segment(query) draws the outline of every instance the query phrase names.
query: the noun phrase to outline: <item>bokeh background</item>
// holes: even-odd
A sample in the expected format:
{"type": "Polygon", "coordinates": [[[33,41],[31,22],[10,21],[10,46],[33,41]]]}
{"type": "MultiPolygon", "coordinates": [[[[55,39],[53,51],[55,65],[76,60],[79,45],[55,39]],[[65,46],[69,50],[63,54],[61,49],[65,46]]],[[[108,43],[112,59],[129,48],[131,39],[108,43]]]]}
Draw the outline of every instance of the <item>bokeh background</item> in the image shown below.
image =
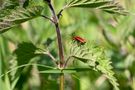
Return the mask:
{"type": "MultiPolygon", "coordinates": [[[[130,13],[126,16],[110,14],[109,13],[94,9],[87,9],[75,8],[69,9],[63,12],[60,21],[60,25],[64,47],[64,49],[68,48],[68,44],[71,40],[71,38],[74,33],[84,38],[88,41],[93,41],[104,47],[108,55],[111,59],[114,73],[115,71],[115,76],[118,80],[120,90],[135,90],[135,0],[114,0],[125,8],[125,9],[130,13]]],[[[17,66],[16,61],[12,53],[16,49],[18,44],[24,42],[31,42],[37,45],[46,44],[44,43],[50,42],[50,49],[52,54],[58,59],[57,51],[58,52],[57,44],[56,39],[56,34],[54,25],[44,18],[38,17],[38,18],[31,20],[20,25],[0,35],[0,75],[4,73],[17,66]]],[[[18,88],[14,90],[58,90],[59,83],[58,76],[60,75],[54,74],[39,74],[38,71],[44,69],[35,67],[37,66],[27,67],[23,74],[24,75],[21,80],[16,86],[15,77],[16,69],[7,75],[4,75],[4,77],[0,78],[0,90],[12,90],[13,86],[18,88]],[[33,69],[30,72],[29,69],[33,69]]],[[[77,73],[73,75],[65,74],[65,90],[112,90],[112,86],[107,79],[97,72],[90,71],[88,72],[83,72],[77,73]]],[[[52,66],[52,64],[49,57],[45,56],[33,58],[33,62],[37,62],[41,64],[46,64],[52,66]]],[[[57,13],[65,4],[66,0],[52,0],[57,13]]],[[[50,11],[46,5],[46,9],[43,13],[50,16],[50,11]]],[[[4,1],[5,0],[0,0],[0,6],[4,1]]],[[[40,1],[36,0],[34,1],[38,2],[40,1]]]]}

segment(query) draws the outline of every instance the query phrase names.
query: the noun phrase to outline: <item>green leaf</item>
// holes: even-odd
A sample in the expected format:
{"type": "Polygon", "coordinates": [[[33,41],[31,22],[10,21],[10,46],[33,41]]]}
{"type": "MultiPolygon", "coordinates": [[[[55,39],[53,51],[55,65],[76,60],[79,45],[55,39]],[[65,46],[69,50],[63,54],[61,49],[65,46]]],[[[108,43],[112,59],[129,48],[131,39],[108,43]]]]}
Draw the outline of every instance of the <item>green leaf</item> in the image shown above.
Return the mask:
{"type": "Polygon", "coordinates": [[[5,16],[10,14],[11,10],[9,9],[1,9],[0,12],[0,18],[5,17],[5,16]]]}
{"type": "MultiPolygon", "coordinates": [[[[39,16],[40,16],[43,9],[41,6],[36,6],[34,7],[28,8],[26,9],[22,8],[18,8],[14,10],[12,10],[9,14],[4,17],[0,18],[0,34],[10,29],[11,28],[24,22],[30,20],[39,16]]],[[[2,13],[3,14],[2,12],[0,15],[0,17],[2,13]]]]}
{"type": "Polygon", "coordinates": [[[75,59],[79,60],[84,63],[92,69],[92,70],[101,72],[109,81],[113,86],[114,86],[115,90],[119,90],[118,86],[119,84],[117,82],[116,78],[114,76],[114,72],[112,70],[112,66],[110,65],[111,63],[109,58],[108,58],[104,52],[104,49],[100,47],[95,46],[95,44],[85,45],[87,44],[79,46],[78,45],[75,41],[71,46],[70,53],[70,57],[74,57],[75,59]]]}
{"type": "Polygon", "coordinates": [[[29,0],[5,0],[2,6],[2,9],[14,9],[14,8],[19,6],[20,7],[24,7],[24,8],[28,6],[29,4],[29,0]]]}
{"type": "Polygon", "coordinates": [[[32,58],[37,56],[36,52],[37,48],[36,46],[31,43],[24,42],[20,44],[19,43],[18,48],[14,51],[14,55],[15,54],[17,58],[18,64],[19,65],[27,64],[32,58]]]}
{"type": "Polygon", "coordinates": [[[89,0],[89,2],[84,2],[80,0],[78,0],[78,2],[71,4],[70,7],[77,7],[90,8],[94,8],[102,6],[110,2],[111,1],[102,1],[92,2],[89,0]]]}
{"type": "Polygon", "coordinates": [[[92,70],[89,68],[77,68],[73,67],[75,68],[70,68],[59,70],[61,69],[50,69],[38,72],[41,73],[71,73],[82,72],[92,70]]]}
{"type": "Polygon", "coordinates": [[[2,6],[2,9],[13,9],[18,6],[19,6],[18,0],[5,0],[2,6]]]}
{"type": "Polygon", "coordinates": [[[67,8],[75,7],[86,8],[93,8],[100,9],[109,13],[118,14],[122,15],[126,15],[127,13],[125,9],[117,3],[113,2],[115,1],[107,0],[70,0],[67,5],[66,5],[64,9],[67,8]]]}
{"type": "Polygon", "coordinates": [[[38,73],[76,73],[76,71],[74,70],[69,70],[71,69],[68,70],[64,69],[66,70],[63,69],[62,71],[58,69],[54,69],[50,70],[41,71],[38,73]]]}

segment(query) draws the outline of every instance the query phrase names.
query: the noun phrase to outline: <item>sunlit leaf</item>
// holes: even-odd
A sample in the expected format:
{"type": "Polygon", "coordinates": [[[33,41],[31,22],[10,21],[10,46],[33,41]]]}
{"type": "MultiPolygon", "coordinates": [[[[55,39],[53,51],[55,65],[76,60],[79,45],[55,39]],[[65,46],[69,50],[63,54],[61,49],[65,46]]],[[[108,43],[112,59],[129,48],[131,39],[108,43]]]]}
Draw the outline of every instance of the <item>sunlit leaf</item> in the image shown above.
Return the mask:
{"type": "Polygon", "coordinates": [[[5,0],[3,4],[2,5],[2,9],[13,9],[18,6],[19,6],[18,0],[5,0]]]}
{"type": "Polygon", "coordinates": [[[117,3],[113,1],[109,0],[69,0],[69,1],[65,7],[64,9],[67,8],[75,7],[82,8],[93,8],[100,9],[109,13],[118,14],[122,15],[126,15],[127,13],[125,9],[117,3]]]}
{"type": "Polygon", "coordinates": [[[111,64],[110,60],[106,55],[104,52],[104,49],[100,47],[96,46],[92,44],[90,46],[84,45],[78,46],[78,45],[76,42],[72,44],[70,51],[70,57],[74,57],[74,58],[79,60],[86,64],[92,69],[96,71],[98,71],[102,73],[109,81],[113,86],[114,86],[115,90],[119,90],[118,86],[119,84],[117,82],[116,78],[114,76],[114,72],[112,70],[112,66],[109,64],[111,64]]]}
{"type": "MultiPolygon", "coordinates": [[[[18,25],[26,21],[30,20],[39,16],[40,16],[41,12],[42,12],[43,8],[39,6],[35,6],[35,7],[28,8],[26,9],[22,8],[18,8],[14,10],[9,13],[4,17],[0,18],[0,33],[2,33],[17,25],[18,25]]],[[[0,17],[1,15],[2,14],[4,13],[0,13],[0,17]]]]}

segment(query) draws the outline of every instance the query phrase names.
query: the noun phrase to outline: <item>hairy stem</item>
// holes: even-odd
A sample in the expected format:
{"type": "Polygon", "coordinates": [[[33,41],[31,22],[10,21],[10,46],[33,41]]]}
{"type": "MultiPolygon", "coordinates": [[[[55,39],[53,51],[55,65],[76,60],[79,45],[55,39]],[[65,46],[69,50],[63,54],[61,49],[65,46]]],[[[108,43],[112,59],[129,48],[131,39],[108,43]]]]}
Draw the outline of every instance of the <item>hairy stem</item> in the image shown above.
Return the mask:
{"type": "Polygon", "coordinates": [[[58,24],[55,24],[56,28],[57,35],[58,43],[59,51],[60,63],[60,67],[63,67],[64,61],[63,49],[62,44],[61,36],[60,31],[58,24]]]}
{"type": "MultiPolygon", "coordinates": [[[[54,8],[51,3],[52,2],[48,2],[48,5],[51,11],[53,16],[52,19],[55,26],[57,35],[57,39],[59,51],[59,55],[60,61],[58,66],[59,66],[61,70],[61,72],[64,67],[64,62],[65,64],[64,59],[63,48],[61,35],[59,25],[58,18],[55,12],[54,8]]],[[[64,90],[64,73],[61,73],[60,76],[60,90],[64,90]]]]}
{"type": "Polygon", "coordinates": [[[64,63],[64,57],[63,52],[63,48],[61,36],[59,25],[58,18],[53,7],[51,3],[48,4],[50,8],[53,15],[52,19],[53,17],[53,22],[55,25],[57,35],[57,39],[59,50],[60,64],[61,69],[62,68],[64,63]]]}

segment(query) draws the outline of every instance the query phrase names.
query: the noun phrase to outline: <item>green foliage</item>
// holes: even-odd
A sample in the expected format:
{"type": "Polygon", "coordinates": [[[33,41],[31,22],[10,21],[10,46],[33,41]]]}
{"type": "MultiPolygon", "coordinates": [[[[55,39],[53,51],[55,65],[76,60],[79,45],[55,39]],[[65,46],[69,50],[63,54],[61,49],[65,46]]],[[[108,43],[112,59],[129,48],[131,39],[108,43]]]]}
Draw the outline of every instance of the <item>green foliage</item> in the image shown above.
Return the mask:
{"type": "Polygon", "coordinates": [[[122,17],[117,15],[118,14],[123,15],[127,15],[127,12],[119,5],[120,4],[130,11],[130,12],[134,13],[135,0],[119,0],[119,3],[115,0],[52,0],[53,4],[55,7],[56,12],[59,11],[65,2],[68,1],[66,6],[64,6],[64,9],[72,8],[64,12],[63,12],[59,22],[62,33],[63,47],[65,51],[65,57],[69,54],[68,64],[74,64],[68,67],[62,69],[52,66],[52,60],[43,51],[40,56],[36,51],[38,50],[37,43],[39,46],[45,43],[48,45],[48,49],[50,50],[50,54],[54,55],[55,59],[58,60],[59,56],[57,53],[58,48],[56,44],[56,36],[54,28],[51,24],[44,19],[39,17],[44,7],[45,11],[43,12],[45,16],[50,16],[50,10],[48,10],[47,4],[43,3],[43,0],[3,0],[4,4],[2,6],[0,10],[0,34],[0,53],[0,86],[2,90],[29,90],[27,89],[36,90],[51,90],[53,89],[58,90],[58,77],[60,73],[65,73],[65,90],[73,89],[74,90],[112,90],[112,84],[116,90],[118,87],[118,81],[120,90],[135,90],[135,71],[134,73],[135,65],[134,67],[135,59],[134,61],[135,55],[135,42],[135,28],[134,15],[130,15],[129,13],[127,17],[122,17]],[[89,41],[95,41],[99,44],[105,47],[105,51],[102,47],[97,46],[95,43],[91,43],[90,45],[78,46],[75,42],[70,49],[69,42],[71,42],[71,34],[75,32],[77,36],[82,36],[89,41]],[[13,27],[22,23],[26,21],[29,23],[25,23],[18,27],[14,28],[13,27]],[[100,9],[104,11],[109,12],[110,14],[98,11],[95,9],[100,9]],[[76,74],[77,78],[71,77],[70,74],[76,74]],[[66,53],[66,50],[71,49],[70,53],[66,53]],[[12,29],[6,33],[2,33],[11,28],[12,29]],[[73,61],[77,63],[70,63],[70,60],[75,60],[73,61]],[[23,41],[32,41],[28,43],[24,43],[23,41]],[[114,76],[114,72],[117,79],[117,83],[114,76]],[[107,82],[106,78],[108,79],[111,84],[107,82]],[[15,55],[12,56],[13,50],[15,55]],[[18,61],[18,65],[14,63],[18,61]],[[10,56],[14,57],[11,60],[10,56]],[[114,67],[113,69],[114,71],[112,71],[112,66],[114,67]],[[102,72],[100,74],[96,72],[102,72]],[[110,58],[105,55],[107,54],[110,58]],[[40,9],[35,9],[39,7],[40,9]],[[112,14],[117,14],[114,16],[112,14]],[[36,42],[36,46],[34,45],[36,42]],[[33,42],[34,44],[30,43],[33,42]],[[17,70],[20,69],[21,71],[17,70]],[[107,51],[107,53],[104,52],[107,51]]]}
{"type": "Polygon", "coordinates": [[[126,15],[127,13],[124,8],[113,1],[109,0],[69,0],[69,3],[64,7],[67,8],[73,7],[88,8],[95,8],[100,9],[109,13],[116,14],[126,15]]]}
{"type": "MultiPolygon", "coordinates": [[[[16,89],[23,88],[23,85],[28,82],[26,81],[29,79],[31,72],[30,74],[32,66],[27,65],[29,62],[30,64],[31,59],[37,56],[36,51],[37,50],[38,50],[36,46],[34,44],[26,42],[22,42],[24,43],[20,43],[18,46],[18,47],[14,52],[15,56],[16,54],[16,58],[18,65],[19,66],[22,68],[17,68],[16,71],[17,71],[15,75],[17,77],[19,74],[19,78],[17,78],[17,81],[13,87],[18,88],[16,89]],[[24,68],[27,67],[27,68],[25,71],[24,68]],[[21,67],[21,66],[25,66],[26,67],[21,67]]],[[[14,66],[13,68],[15,68],[14,66]]]]}
{"type": "Polygon", "coordinates": [[[21,7],[25,8],[29,6],[29,4],[33,4],[30,2],[36,1],[34,0],[5,0],[2,6],[2,9],[13,9],[17,7],[21,7]]]}
{"type": "Polygon", "coordinates": [[[2,9],[13,9],[18,6],[19,6],[19,4],[17,0],[5,0],[5,1],[2,6],[2,9]]]}
{"type": "Polygon", "coordinates": [[[19,65],[27,64],[34,56],[35,58],[37,54],[36,53],[37,47],[31,43],[27,43],[26,42],[19,44],[18,47],[14,52],[15,53],[17,58],[18,64],[19,65]]]}
{"type": "Polygon", "coordinates": [[[23,5],[23,6],[25,9],[28,5],[29,7],[29,0],[26,0],[23,5]]]}
{"type": "Polygon", "coordinates": [[[78,43],[74,42],[73,43],[71,46],[70,52],[70,56],[68,57],[73,57],[83,62],[93,69],[93,70],[98,71],[99,71],[103,74],[105,75],[105,76],[113,86],[114,86],[115,90],[119,90],[118,86],[119,84],[118,85],[116,78],[112,75],[114,75],[114,72],[112,70],[112,66],[109,64],[111,63],[109,58],[108,58],[104,52],[104,49],[95,45],[91,43],[89,46],[84,45],[80,45],[79,47],[78,43]]]}
{"type": "MultiPolygon", "coordinates": [[[[43,9],[43,8],[39,6],[34,6],[36,7],[26,8],[28,9],[21,8],[17,8],[11,12],[7,15],[6,15],[0,19],[0,33],[2,33],[6,31],[15,26],[27,21],[37,17],[40,16],[43,9]]],[[[1,14],[3,14],[2,12],[1,14]]]]}

